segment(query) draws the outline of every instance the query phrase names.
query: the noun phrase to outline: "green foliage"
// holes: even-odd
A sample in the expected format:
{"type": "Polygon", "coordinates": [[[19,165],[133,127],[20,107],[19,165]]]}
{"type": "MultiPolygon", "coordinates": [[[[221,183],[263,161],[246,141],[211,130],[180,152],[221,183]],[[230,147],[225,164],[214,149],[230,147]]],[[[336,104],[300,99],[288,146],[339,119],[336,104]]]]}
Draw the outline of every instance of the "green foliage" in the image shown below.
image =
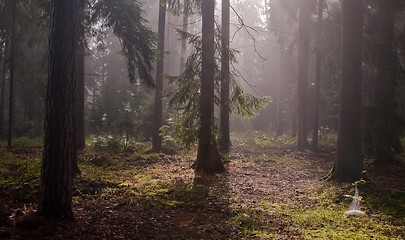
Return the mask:
{"type": "MultiPolygon", "coordinates": [[[[183,38],[187,39],[189,44],[193,46],[193,50],[187,59],[184,72],[179,76],[168,76],[169,83],[176,86],[176,90],[166,94],[170,98],[169,105],[175,109],[177,113],[173,113],[171,117],[172,121],[170,126],[162,128],[162,134],[173,139],[177,142],[189,146],[195,143],[197,139],[200,121],[199,116],[200,101],[201,73],[202,41],[200,36],[184,32],[178,30],[179,35],[183,38]],[[175,135],[167,135],[175,132],[175,135]]],[[[246,118],[254,116],[258,110],[264,109],[271,100],[268,98],[258,98],[245,92],[238,84],[235,78],[240,76],[237,71],[233,71],[231,81],[230,108],[232,112],[236,113],[246,118]]],[[[220,96],[220,84],[221,80],[220,59],[221,46],[220,43],[220,34],[217,30],[216,34],[215,53],[216,62],[215,71],[215,89],[214,104],[219,105],[221,101],[220,96]]],[[[231,63],[236,63],[236,57],[237,51],[231,49],[230,54],[231,63]]]]}
{"type": "Polygon", "coordinates": [[[259,212],[248,208],[243,208],[236,211],[231,221],[238,226],[243,229],[242,231],[246,234],[250,232],[251,231],[258,230],[261,226],[262,223],[261,220],[262,217],[259,212]]]}
{"type": "Polygon", "coordinates": [[[131,82],[138,83],[137,76],[141,77],[140,78],[146,86],[150,87],[154,86],[154,80],[150,74],[153,68],[152,64],[154,60],[155,54],[154,48],[157,40],[156,36],[146,25],[147,21],[142,17],[143,11],[141,8],[142,4],[137,0],[98,0],[93,7],[92,22],[102,22],[105,28],[112,28],[115,35],[120,39],[122,46],[122,53],[125,57],[127,61],[128,73],[131,82]]]}
{"type": "Polygon", "coordinates": [[[114,152],[116,152],[123,148],[124,146],[124,139],[115,136],[109,135],[102,135],[94,136],[95,135],[91,136],[92,142],[92,146],[96,148],[110,150],[114,152]]]}
{"type": "Polygon", "coordinates": [[[41,162],[40,158],[32,157],[27,153],[20,155],[16,155],[8,153],[3,152],[1,157],[0,166],[0,186],[14,186],[18,187],[22,185],[30,185],[39,186],[39,178],[41,166],[41,162]]]}

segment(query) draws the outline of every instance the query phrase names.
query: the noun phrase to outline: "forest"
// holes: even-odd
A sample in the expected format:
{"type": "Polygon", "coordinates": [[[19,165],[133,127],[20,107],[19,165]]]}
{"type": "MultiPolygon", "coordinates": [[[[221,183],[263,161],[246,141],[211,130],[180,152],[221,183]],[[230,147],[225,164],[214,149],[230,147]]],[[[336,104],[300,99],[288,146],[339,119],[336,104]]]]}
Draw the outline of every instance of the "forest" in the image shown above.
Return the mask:
{"type": "Polygon", "coordinates": [[[0,0],[0,239],[376,239],[405,239],[405,0],[69,0],[0,0]]]}

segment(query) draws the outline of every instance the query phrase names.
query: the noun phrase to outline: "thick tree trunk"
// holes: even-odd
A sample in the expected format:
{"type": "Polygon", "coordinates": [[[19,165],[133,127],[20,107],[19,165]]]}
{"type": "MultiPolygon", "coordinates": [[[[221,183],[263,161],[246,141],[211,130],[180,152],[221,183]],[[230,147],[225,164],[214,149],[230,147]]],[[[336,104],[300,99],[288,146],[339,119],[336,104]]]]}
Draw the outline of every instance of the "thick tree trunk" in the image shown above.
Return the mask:
{"type": "Polygon", "coordinates": [[[320,94],[321,88],[320,90],[321,80],[321,55],[322,57],[320,45],[321,43],[320,41],[322,29],[323,13],[323,11],[325,0],[318,0],[318,14],[317,38],[316,61],[316,69],[315,90],[314,113],[313,132],[312,137],[311,148],[315,151],[319,150],[318,149],[319,141],[319,134],[318,136],[319,128],[319,112],[320,98],[320,94]]]}
{"type": "Polygon", "coordinates": [[[200,124],[198,149],[197,158],[195,165],[196,170],[208,173],[214,173],[223,172],[225,169],[221,160],[213,133],[214,127],[214,85],[215,63],[214,49],[215,44],[214,39],[214,22],[215,0],[204,0],[201,2],[202,14],[202,63],[201,86],[200,109],[200,124]]]}
{"type": "Polygon", "coordinates": [[[297,101],[298,99],[297,108],[297,129],[296,138],[297,150],[302,151],[308,146],[307,137],[307,95],[308,62],[309,56],[309,33],[310,15],[310,11],[311,7],[307,0],[300,0],[299,17],[299,24],[298,35],[299,39],[298,54],[298,84],[297,101]]]}
{"type": "Polygon", "coordinates": [[[219,146],[221,151],[228,152],[230,148],[231,144],[230,137],[230,124],[229,120],[230,116],[230,105],[229,101],[230,83],[230,64],[229,60],[230,56],[229,50],[230,32],[230,0],[222,0],[222,47],[221,70],[221,96],[220,113],[219,146]]]}
{"type": "Polygon", "coordinates": [[[159,54],[157,62],[156,73],[156,84],[155,95],[154,116],[154,120],[153,118],[154,123],[152,145],[152,151],[156,152],[161,151],[162,145],[162,138],[160,135],[160,127],[162,126],[163,118],[163,103],[162,99],[163,85],[164,58],[165,35],[166,5],[166,0],[159,0],[159,12],[158,35],[159,38],[158,43],[158,50],[157,48],[159,54]]]}
{"type": "Polygon", "coordinates": [[[72,165],[74,146],[75,96],[75,86],[76,82],[74,76],[77,39],[77,16],[78,6],[77,1],[54,0],[50,3],[52,8],[50,28],[48,75],[47,89],[44,148],[41,175],[41,191],[40,200],[38,208],[38,214],[47,218],[62,219],[73,219],[72,204],[72,165]]]}
{"type": "MultiPolygon", "coordinates": [[[[182,30],[183,32],[187,32],[188,30],[189,12],[189,8],[190,0],[184,0],[183,13],[183,17],[182,30]]],[[[183,38],[181,41],[181,50],[180,69],[180,74],[184,71],[185,67],[186,60],[187,42],[187,40],[183,38]]]]}
{"type": "Polygon", "coordinates": [[[10,70],[9,83],[9,103],[8,124],[8,139],[7,146],[8,148],[12,148],[12,140],[14,117],[14,83],[15,57],[16,33],[15,34],[16,26],[16,1],[13,1],[12,10],[12,23],[10,48],[10,61],[9,66],[10,70]]]}
{"type": "Polygon", "coordinates": [[[363,15],[363,1],[343,0],[343,10],[342,63],[340,89],[340,99],[339,122],[336,157],[334,166],[332,172],[332,178],[344,182],[353,182],[360,179],[363,168],[361,133],[361,120],[362,82],[362,49],[363,15]]]}
{"type": "Polygon", "coordinates": [[[375,104],[375,113],[373,114],[375,123],[373,131],[373,135],[374,157],[377,164],[395,163],[395,154],[401,152],[401,145],[399,137],[400,127],[397,114],[397,109],[396,94],[398,83],[400,77],[399,60],[396,53],[395,38],[395,28],[394,15],[396,10],[395,7],[396,0],[388,0],[384,1],[376,1],[377,7],[377,19],[376,52],[377,75],[374,100],[375,104]]]}

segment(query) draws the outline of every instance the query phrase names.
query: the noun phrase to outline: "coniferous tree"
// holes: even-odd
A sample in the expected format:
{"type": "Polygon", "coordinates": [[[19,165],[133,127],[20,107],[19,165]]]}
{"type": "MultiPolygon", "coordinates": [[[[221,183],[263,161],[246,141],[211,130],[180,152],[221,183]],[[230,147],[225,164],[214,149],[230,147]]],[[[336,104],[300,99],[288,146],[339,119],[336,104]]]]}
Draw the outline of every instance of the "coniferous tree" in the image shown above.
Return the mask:
{"type": "Polygon", "coordinates": [[[8,54],[9,42],[7,37],[4,30],[3,30],[3,34],[4,42],[2,45],[2,54],[3,58],[2,67],[2,72],[0,76],[1,78],[0,102],[0,136],[2,137],[4,134],[4,120],[5,112],[4,110],[5,106],[5,102],[7,75],[8,67],[9,65],[7,60],[8,54]]]}
{"type": "MultiPolygon", "coordinates": [[[[183,15],[182,30],[183,32],[187,32],[188,30],[189,19],[189,15],[190,11],[189,12],[190,4],[190,0],[184,0],[183,11],[183,15]]],[[[181,51],[180,68],[180,72],[184,71],[185,67],[186,57],[187,44],[187,40],[184,38],[182,38],[181,43],[181,51]]]]}
{"type": "Polygon", "coordinates": [[[230,125],[229,121],[230,113],[230,103],[229,99],[230,85],[230,62],[229,58],[230,54],[229,44],[230,38],[230,0],[222,0],[222,25],[221,46],[222,50],[221,61],[221,92],[220,115],[219,142],[220,149],[226,152],[230,150],[229,149],[231,144],[230,137],[230,125]]]}
{"type": "Polygon", "coordinates": [[[202,62],[201,83],[200,106],[200,125],[197,158],[195,165],[196,170],[211,173],[221,172],[225,170],[221,159],[219,153],[213,132],[214,130],[214,87],[215,65],[215,59],[214,22],[215,0],[201,0],[202,20],[202,62]]]}
{"type": "Polygon", "coordinates": [[[362,43],[363,21],[363,1],[342,0],[343,18],[342,45],[342,65],[341,70],[340,93],[339,125],[338,129],[336,157],[334,166],[331,173],[331,177],[339,181],[346,182],[353,182],[360,179],[363,168],[362,150],[361,127],[362,77],[362,43]]]}
{"type": "Polygon", "coordinates": [[[38,209],[38,214],[47,218],[60,219],[73,219],[72,204],[72,169],[74,141],[75,101],[75,87],[76,83],[74,75],[77,40],[77,23],[78,5],[77,1],[51,0],[51,10],[49,44],[49,53],[46,108],[45,129],[44,148],[41,175],[41,194],[38,209]]]}
{"type": "Polygon", "coordinates": [[[296,142],[298,150],[302,150],[308,146],[307,137],[307,98],[306,94],[307,90],[308,68],[309,50],[309,29],[310,21],[311,1],[304,0],[300,0],[299,10],[299,14],[298,45],[298,78],[297,101],[298,99],[297,108],[297,123],[296,142]]]}
{"type": "Polygon", "coordinates": [[[395,40],[395,15],[400,8],[405,5],[402,1],[396,0],[391,0],[385,1],[375,0],[377,10],[376,17],[376,28],[377,28],[375,40],[376,60],[376,75],[374,99],[375,106],[373,115],[374,125],[372,129],[373,147],[373,153],[376,163],[382,164],[395,162],[395,155],[402,151],[399,135],[401,125],[397,113],[397,90],[400,74],[400,63],[397,54],[397,50],[395,40]]]}
{"type": "Polygon", "coordinates": [[[14,120],[14,109],[15,111],[14,104],[14,88],[15,66],[15,58],[16,36],[16,0],[12,2],[11,14],[12,14],[11,36],[10,45],[10,60],[9,67],[10,71],[9,82],[9,103],[8,124],[8,136],[7,147],[10,148],[12,147],[12,143],[14,120]]]}
{"type": "Polygon", "coordinates": [[[167,5],[166,0],[159,0],[159,11],[158,34],[158,57],[156,71],[156,80],[155,97],[154,114],[153,118],[154,124],[152,144],[152,151],[160,151],[162,146],[162,138],[160,135],[160,129],[162,125],[163,119],[163,103],[162,99],[163,87],[163,82],[164,60],[165,33],[166,17],[166,7],[167,5]]]}
{"type": "Polygon", "coordinates": [[[321,57],[322,57],[320,42],[322,30],[323,11],[324,9],[325,0],[318,0],[318,12],[317,35],[316,58],[315,69],[316,67],[315,92],[314,116],[313,129],[311,146],[313,150],[317,150],[318,148],[319,136],[318,130],[319,132],[319,111],[320,99],[320,95],[321,87],[320,89],[321,81],[321,65],[322,61],[321,57]]]}

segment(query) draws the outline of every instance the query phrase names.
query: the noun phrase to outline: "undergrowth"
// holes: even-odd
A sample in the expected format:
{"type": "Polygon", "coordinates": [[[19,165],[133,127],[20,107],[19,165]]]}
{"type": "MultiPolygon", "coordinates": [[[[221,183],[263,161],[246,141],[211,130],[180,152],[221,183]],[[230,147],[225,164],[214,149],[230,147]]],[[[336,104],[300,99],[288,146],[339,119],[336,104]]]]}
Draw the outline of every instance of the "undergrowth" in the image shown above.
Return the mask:
{"type": "MultiPolygon", "coordinates": [[[[340,184],[322,181],[320,177],[329,169],[327,164],[321,165],[313,159],[317,156],[308,153],[302,154],[290,150],[294,140],[286,136],[275,139],[256,133],[234,135],[232,140],[235,148],[250,149],[247,153],[234,152],[230,154],[228,163],[229,172],[220,178],[212,177],[198,179],[190,167],[195,157],[194,153],[180,152],[173,156],[160,153],[148,153],[149,144],[134,144],[120,150],[112,151],[105,147],[88,147],[79,157],[79,166],[83,174],[74,179],[74,205],[83,205],[92,201],[99,203],[104,201],[121,202],[131,202],[132,206],[146,202],[158,210],[165,211],[162,215],[178,211],[188,219],[187,227],[196,231],[207,231],[209,226],[193,222],[195,218],[208,216],[223,210],[224,224],[231,229],[237,229],[238,235],[230,237],[237,239],[399,239],[405,239],[405,192],[401,184],[392,185],[396,182],[403,182],[405,178],[402,168],[391,168],[370,178],[365,184],[359,185],[362,209],[367,213],[363,217],[350,216],[343,214],[351,203],[355,188],[350,184],[340,184]],[[275,191],[267,195],[260,196],[253,192],[248,196],[238,195],[237,191],[254,191],[255,181],[268,181],[265,185],[275,191]],[[293,186],[282,183],[290,178],[289,173],[298,174],[302,179],[292,181],[293,186]],[[252,177],[253,187],[247,186],[246,177],[252,177]],[[257,175],[261,178],[254,178],[255,170],[260,169],[264,170],[257,175]],[[259,148],[263,152],[253,152],[255,147],[259,148]],[[245,172],[248,167],[253,169],[252,172],[245,172]],[[275,149],[269,154],[266,149],[275,149]],[[237,175],[233,175],[236,170],[240,171],[237,175]]],[[[0,185],[2,189],[17,187],[31,186],[33,191],[38,191],[40,170],[40,152],[9,151],[2,149],[0,153],[0,185]]],[[[332,161],[326,158],[318,161],[332,161]]],[[[4,192],[12,194],[12,190],[4,192]]]]}

